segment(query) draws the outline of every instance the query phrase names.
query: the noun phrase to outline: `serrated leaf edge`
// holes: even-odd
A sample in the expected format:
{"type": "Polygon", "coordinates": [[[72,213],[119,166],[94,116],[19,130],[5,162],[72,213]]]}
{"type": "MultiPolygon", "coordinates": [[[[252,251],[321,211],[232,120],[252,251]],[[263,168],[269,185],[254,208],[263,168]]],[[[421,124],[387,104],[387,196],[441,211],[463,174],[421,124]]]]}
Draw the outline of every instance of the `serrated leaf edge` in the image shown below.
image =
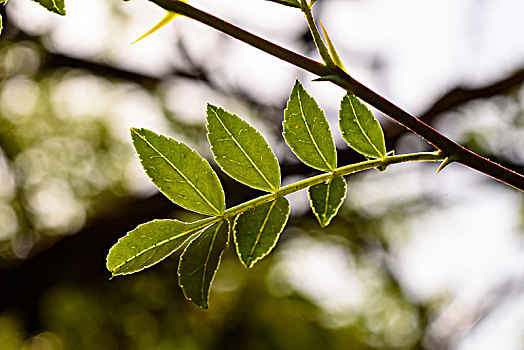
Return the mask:
{"type": "MultiPolygon", "coordinates": [[[[353,96],[348,94],[348,95],[344,96],[343,100],[347,98],[353,114],[355,117],[354,119],[358,126],[361,132],[365,137],[367,141],[382,159],[384,159],[385,154],[379,150],[376,146],[370,139],[368,135],[365,131],[360,123],[359,118],[358,118],[352,101],[350,97],[353,96]]],[[[361,153],[361,152],[357,150],[357,152],[361,153]]],[[[377,119],[373,116],[375,120],[377,119]]],[[[372,113],[371,111],[368,112],[372,113]]]]}
{"type": "MultiPolygon", "coordinates": [[[[204,194],[194,185],[192,181],[186,177],[182,171],[181,171],[153,145],[144,137],[139,133],[138,133],[136,128],[131,128],[132,133],[133,132],[145,142],[162,158],[179,174],[183,177],[183,178],[198,194],[216,213],[218,216],[224,212],[214,206],[204,194]]],[[[182,144],[182,143],[171,138],[165,137],[167,136],[157,134],[158,136],[166,138],[168,140],[172,140],[178,144],[182,144]]],[[[209,165],[205,159],[200,156],[196,150],[192,149],[188,146],[192,152],[194,152],[201,158],[209,165]]],[[[146,170],[146,174],[152,179],[153,179],[148,173],[146,170]]],[[[192,211],[197,211],[192,209],[186,208],[192,211]]],[[[222,187],[220,187],[222,192],[224,192],[222,187]]]]}
{"type": "MultiPolygon", "coordinates": [[[[206,230],[202,229],[201,233],[191,240],[184,250],[181,256],[177,271],[177,275],[179,276],[179,285],[181,288],[186,299],[192,302],[196,305],[203,308],[208,308],[208,301],[204,297],[204,290],[206,271],[209,258],[217,236],[222,224],[225,223],[229,225],[229,220],[224,220],[220,222],[215,231],[211,247],[208,253],[204,267],[202,281],[201,296],[203,301],[203,305],[199,305],[195,303],[191,297],[187,295],[183,285],[180,281],[180,275],[181,277],[180,269],[181,263],[188,248],[193,242],[200,238],[201,234],[206,230]]],[[[222,259],[223,252],[228,248],[229,244],[229,232],[230,228],[228,228],[228,236],[225,249],[220,253],[216,269],[215,269],[207,291],[209,296],[210,291],[214,280],[222,259]]]]}
{"type": "MultiPolygon", "coordinates": [[[[222,108],[208,104],[209,108],[215,115],[217,119],[237,146],[255,169],[263,179],[269,186],[272,192],[276,192],[278,190],[278,186],[275,187],[258,167],[251,158],[244,150],[236,139],[220,118],[216,110],[222,109],[227,113],[231,114],[241,120],[247,124],[259,135],[263,138],[260,132],[244,120],[237,116],[236,114],[228,112],[222,108]]],[[[217,162],[217,163],[222,170],[232,178],[240,182],[245,184],[243,181],[237,177],[230,174],[217,162]]],[[[269,145],[266,140],[267,147],[269,147],[273,156],[275,160],[277,158],[269,145]]],[[[208,128],[209,123],[207,123],[205,128],[208,128]]],[[[246,184],[251,187],[261,189],[256,187],[246,184]]],[[[208,130],[208,134],[210,134],[209,129],[208,130]]],[[[213,148],[211,146],[211,151],[213,148]]],[[[277,162],[278,165],[278,159],[277,162]]]]}
{"type": "MultiPolygon", "coordinates": [[[[267,214],[263,224],[258,234],[256,242],[253,246],[249,255],[247,263],[242,259],[237,240],[237,234],[236,227],[237,219],[242,215],[249,212],[249,211],[244,212],[235,216],[234,222],[232,228],[235,245],[236,250],[241,262],[244,266],[248,268],[253,268],[254,264],[269,255],[276,245],[283,230],[287,223],[290,214],[289,201],[284,197],[281,197],[274,199],[272,204],[267,214]],[[257,243],[258,243],[263,230],[272,210],[276,203],[280,198],[286,199],[288,206],[288,210],[286,216],[274,242],[272,246],[270,246],[266,253],[255,259],[256,260],[249,261],[252,255],[257,243]]],[[[257,207],[252,210],[255,210],[260,207],[257,207]]]]}
{"type": "MultiPolygon", "coordinates": [[[[323,228],[329,225],[332,220],[338,213],[338,211],[342,205],[344,201],[347,196],[347,183],[344,177],[343,176],[339,177],[344,180],[344,190],[345,188],[344,194],[341,198],[339,203],[336,208],[333,215],[329,218],[325,224],[324,224],[319,220],[318,220],[321,215],[317,212],[310,194],[310,188],[314,186],[321,185],[319,184],[308,187],[308,198],[310,202],[310,206],[321,227],[323,228]]],[[[337,178],[335,178],[326,181],[329,182],[327,193],[326,203],[326,208],[328,204],[329,194],[329,189],[333,180],[337,178]]],[[[327,207],[326,209],[326,213],[327,211],[327,207]]]]}
{"type": "MultiPolygon", "coordinates": [[[[142,255],[147,252],[160,246],[186,235],[188,236],[188,240],[192,233],[198,232],[198,230],[202,230],[214,223],[203,219],[202,225],[198,225],[169,238],[159,242],[147,248],[132,256],[114,268],[109,270],[112,274],[114,276],[132,274],[141,271],[146,268],[158,263],[166,258],[176,250],[175,248],[171,253],[147,266],[144,266],[140,269],[133,271],[123,273],[113,274],[113,272],[117,270],[126,264],[142,255]]],[[[106,266],[109,259],[111,252],[121,241],[127,237],[129,233],[120,238],[110,249],[106,259],[106,266]]],[[[131,232],[136,230],[143,226],[153,222],[160,222],[164,220],[153,220],[137,226],[134,230],[130,231],[131,232]]],[[[189,225],[192,223],[187,223],[177,220],[172,220],[180,223],[189,225]]],[[[181,245],[184,243],[182,241],[181,245]]],[[[198,222],[194,222],[195,224],[198,222]]]]}
{"type": "MultiPolygon", "coordinates": [[[[304,122],[307,132],[317,152],[326,165],[328,170],[332,172],[336,167],[336,163],[337,161],[335,157],[335,166],[333,167],[327,160],[323,153],[320,149],[306,121],[304,109],[302,104],[301,91],[305,93],[310,97],[311,97],[326,120],[326,124],[331,135],[331,129],[323,110],[319,107],[314,98],[310,96],[300,82],[296,81],[295,87],[297,87],[298,102],[301,113],[301,117],[304,122]]],[[[293,147],[286,142],[293,152],[301,161],[310,166],[316,168],[305,161],[294,151],[297,147],[293,147]]],[[[331,138],[333,143],[334,144],[333,138],[331,138]]],[[[325,170],[324,168],[319,170],[325,170]]],[[[288,108],[286,108],[285,113],[288,108]]]]}

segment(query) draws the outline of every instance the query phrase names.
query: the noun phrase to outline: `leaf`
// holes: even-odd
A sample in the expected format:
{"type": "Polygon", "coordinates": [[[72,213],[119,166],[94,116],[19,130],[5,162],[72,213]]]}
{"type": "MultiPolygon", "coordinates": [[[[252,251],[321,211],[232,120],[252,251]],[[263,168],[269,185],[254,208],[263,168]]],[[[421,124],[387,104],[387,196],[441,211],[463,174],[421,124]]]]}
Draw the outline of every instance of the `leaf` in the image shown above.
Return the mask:
{"type": "Polygon", "coordinates": [[[181,256],[178,270],[179,280],[179,284],[186,298],[191,301],[196,305],[203,308],[208,308],[208,301],[210,288],[220,262],[223,251],[227,248],[229,239],[229,223],[227,220],[216,223],[210,226],[202,233],[198,237],[194,238],[186,248],[181,256]]]}
{"type": "Polygon", "coordinates": [[[153,220],[139,226],[122,238],[111,248],[107,257],[107,269],[111,272],[113,276],[133,273],[155,264],[164,259],[181,246],[191,235],[209,225],[208,221],[203,220],[191,223],[187,223],[174,220],[153,220]]]}
{"type": "Polygon", "coordinates": [[[215,160],[222,170],[234,179],[251,187],[270,192],[278,190],[281,181],[278,161],[270,147],[264,138],[256,129],[236,115],[228,112],[221,108],[207,104],[207,135],[215,160]]]}
{"type": "Polygon", "coordinates": [[[66,15],[65,4],[64,0],[32,0],[38,3],[45,8],[50,11],[63,16],[66,15]]]}
{"type": "Polygon", "coordinates": [[[266,0],[268,1],[278,3],[283,5],[297,8],[301,8],[300,5],[300,3],[296,0],[266,0]]]}
{"type": "Polygon", "coordinates": [[[289,216],[289,203],[286,198],[281,197],[238,215],[235,219],[233,226],[233,232],[238,255],[241,261],[246,267],[250,268],[257,262],[269,254],[276,244],[289,216]]]}
{"type": "Polygon", "coordinates": [[[134,146],[140,158],[141,163],[147,174],[162,193],[175,203],[189,210],[210,215],[220,215],[225,209],[225,195],[219,180],[216,174],[205,159],[185,144],[155,133],[149,130],[132,128],[131,133],[134,146]]]}
{"type": "Polygon", "coordinates": [[[354,149],[358,152],[364,155],[376,158],[384,158],[386,153],[384,135],[381,127],[378,121],[367,107],[357,97],[349,92],[343,99],[341,103],[341,107],[339,115],[339,122],[343,137],[350,147],[354,149]]]}
{"type": "Polygon", "coordinates": [[[336,215],[346,196],[347,190],[346,180],[342,177],[338,177],[320,184],[312,186],[308,188],[308,194],[313,212],[322,227],[326,227],[336,215]]]}
{"type": "Polygon", "coordinates": [[[337,158],[335,145],[328,122],[323,112],[319,107],[315,100],[311,97],[303,87],[301,83],[297,80],[292,90],[287,106],[284,112],[283,133],[283,137],[291,149],[300,160],[306,164],[314,168],[325,171],[333,171],[337,165],[337,158]]]}

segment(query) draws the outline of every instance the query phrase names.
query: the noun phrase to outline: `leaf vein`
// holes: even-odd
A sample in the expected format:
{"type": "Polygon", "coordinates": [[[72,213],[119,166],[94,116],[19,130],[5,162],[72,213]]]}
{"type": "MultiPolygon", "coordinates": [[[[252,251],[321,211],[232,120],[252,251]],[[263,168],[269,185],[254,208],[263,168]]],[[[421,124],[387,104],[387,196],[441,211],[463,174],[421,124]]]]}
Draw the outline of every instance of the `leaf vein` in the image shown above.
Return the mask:
{"type": "Polygon", "coordinates": [[[166,157],[152,144],[144,137],[137,132],[133,129],[132,128],[133,132],[134,132],[156,152],[158,153],[161,158],[162,158],[186,181],[197,193],[206,203],[208,205],[219,214],[221,214],[221,211],[212,204],[208,199],[190,180],[166,157]]]}

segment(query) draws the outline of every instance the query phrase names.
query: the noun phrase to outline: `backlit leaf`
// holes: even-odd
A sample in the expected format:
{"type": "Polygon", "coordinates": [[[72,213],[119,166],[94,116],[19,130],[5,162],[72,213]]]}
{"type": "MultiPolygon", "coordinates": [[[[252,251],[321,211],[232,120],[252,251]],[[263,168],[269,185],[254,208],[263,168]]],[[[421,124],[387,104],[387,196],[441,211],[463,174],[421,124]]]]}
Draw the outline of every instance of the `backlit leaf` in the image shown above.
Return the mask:
{"type": "Polygon", "coordinates": [[[256,129],[236,115],[230,113],[219,107],[208,105],[207,110],[207,134],[211,149],[217,163],[225,173],[240,182],[255,188],[270,192],[276,191],[280,185],[280,170],[277,158],[264,138],[256,129]]]}
{"type": "Polygon", "coordinates": [[[50,11],[56,13],[60,15],[66,15],[65,4],[64,0],[33,0],[50,11]]]}
{"type": "Polygon", "coordinates": [[[306,164],[317,169],[325,171],[333,171],[337,165],[336,149],[329,125],[324,113],[319,107],[315,100],[309,95],[300,82],[296,81],[286,108],[284,112],[283,132],[283,136],[286,142],[298,158],[306,164]]]}
{"type": "Polygon", "coordinates": [[[111,272],[113,276],[133,273],[155,264],[167,257],[182,245],[193,234],[209,225],[206,221],[199,221],[191,223],[186,223],[175,220],[153,220],[139,226],[122,238],[111,248],[107,257],[107,269],[111,272]]]}
{"type": "Polygon", "coordinates": [[[233,232],[238,255],[241,261],[246,267],[250,268],[258,261],[270,253],[276,244],[289,216],[289,203],[286,198],[281,197],[238,215],[235,219],[233,226],[233,232]]]}
{"type": "Polygon", "coordinates": [[[207,161],[200,156],[197,152],[186,145],[173,139],[155,133],[149,130],[132,128],[131,133],[134,146],[140,158],[141,163],[147,174],[162,193],[175,203],[189,210],[205,214],[218,215],[224,211],[225,205],[225,195],[219,180],[207,161]]]}
{"type": "Polygon", "coordinates": [[[384,135],[381,127],[379,123],[367,106],[362,103],[357,97],[349,92],[343,99],[341,103],[341,107],[339,115],[339,122],[343,137],[350,147],[354,149],[358,152],[364,155],[376,158],[384,158],[386,153],[384,135]]]}
{"type": "Polygon", "coordinates": [[[186,298],[191,301],[196,305],[203,308],[208,308],[208,301],[211,285],[219,265],[223,251],[227,248],[229,239],[229,223],[227,220],[216,223],[210,226],[197,237],[193,239],[184,251],[180,259],[178,271],[180,285],[186,298]]]}
{"type": "Polygon", "coordinates": [[[288,6],[293,7],[300,8],[300,4],[299,1],[295,0],[266,0],[288,6]]]}
{"type": "Polygon", "coordinates": [[[320,184],[312,186],[308,188],[308,193],[312,209],[322,228],[323,227],[327,226],[332,219],[336,215],[346,196],[347,189],[346,180],[342,177],[338,177],[320,184]]]}

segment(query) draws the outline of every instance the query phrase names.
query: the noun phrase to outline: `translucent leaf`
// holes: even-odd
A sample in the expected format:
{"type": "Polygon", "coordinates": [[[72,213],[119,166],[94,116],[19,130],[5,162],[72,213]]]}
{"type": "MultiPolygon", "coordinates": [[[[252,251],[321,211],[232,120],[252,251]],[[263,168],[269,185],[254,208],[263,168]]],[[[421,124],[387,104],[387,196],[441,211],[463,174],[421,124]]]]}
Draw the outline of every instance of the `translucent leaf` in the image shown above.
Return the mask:
{"type": "Polygon", "coordinates": [[[0,14],[0,35],[1,33],[3,28],[2,17],[0,14]]]}
{"type": "Polygon", "coordinates": [[[339,115],[339,122],[343,137],[350,147],[354,149],[358,152],[364,155],[376,158],[384,158],[386,153],[384,135],[381,127],[378,121],[367,107],[357,97],[352,94],[348,93],[343,99],[341,103],[341,107],[339,115]]]}
{"type": "Polygon", "coordinates": [[[308,193],[312,209],[322,228],[323,227],[327,226],[336,215],[346,196],[347,191],[346,182],[343,177],[338,177],[317,185],[308,188],[308,193]]]}
{"type": "Polygon", "coordinates": [[[246,267],[250,268],[257,262],[269,254],[276,244],[289,216],[289,201],[282,197],[264,204],[246,212],[238,215],[235,219],[233,226],[233,230],[236,247],[238,255],[241,261],[246,267]]]}
{"type": "Polygon", "coordinates": [[[56,13],[60,15],[66,15],[65,4],[64,0],[33,0],[50,11],[56,13]]]}
{"type": "Polygon", "coordinates": [[[288,6],[293,7],[300,8],[300,4],[299,1],[295,0],[266,0],[288,6]]]}
{"type": "Polygon", "coordinates": [[[113,276],[133,273],[155,264],[164,259],[177,249],[192,235],[210,224],[205,221],[199,221],[191,223],[186,223],[175,220],[154,220],[138,226],[135,230],[131,231],[117,242],[110,250],[107,259],[106,266],[113,276]]]}
{"type": "Polygon", "coordinates": [[[203,308],[208,308],[208,298],[211,285],[219,265],[223,251],[227,248],[229,239],[229,222],[225,220],[210,226],[202,233],[198,237],[194,238],[186,248],[181,257],[178,270],[179,280],[180,285],[186,298],[191,301],[196,305],[203,308]]]}
{"type": "Polygon", "coordinates": [[[286,142],[298,158],[306,164],[317,169],[325,171],[333,171],[337,165],[337,158],[335,145],[328,122],[323,112],[319,107],[315,100],[309,95],[300,82],[296,81],[286,108],[284,112],[283,132],[283,136],[286,142]]]}
{"type": "Polygon", "coordinates": [[[217,175],[206,160],[201,157],[195,150],[180,142],[155,133],[149,130],[132,128],[131,133],[134,146],[140,158],[141,163],[147,174],[162,193],[175,203],[189,210],[205,214],[220,215],[225,209],[225,195],[217,175]]]}
{"type": "Polygon", "coordinates": [[[270,192],[276,191],[280,185],[280,170],[278,161],[267,142],[257,130],[236,115],[230,113],[219,107],[208,105],[207,110],[207,122],[208,138],[215,160],[224,172],[236,180],[254,188],[270,192]]]}

